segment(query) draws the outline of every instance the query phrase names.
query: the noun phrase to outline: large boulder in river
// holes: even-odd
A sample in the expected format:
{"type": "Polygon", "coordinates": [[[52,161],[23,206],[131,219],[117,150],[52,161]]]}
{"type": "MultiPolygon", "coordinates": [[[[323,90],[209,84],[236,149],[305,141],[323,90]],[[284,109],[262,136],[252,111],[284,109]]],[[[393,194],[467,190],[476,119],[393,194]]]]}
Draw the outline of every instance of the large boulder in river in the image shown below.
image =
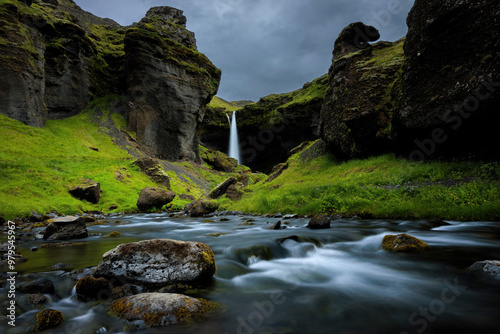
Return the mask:
{"type": "Polygon", "coordinates": [[[185,206],[184,210],[192,217],[200,217],[214,212],[218,209],[219,205],[216,200],[205,199],[201,199],[190,203],[185,206]]]}
{"type": "Polygon", "coordinates": [[[48,220],[49,224],[44,232],[43,239],[48,240],[64,240],[85,238],[88,237],[88,232],[86,226],[84,217],[67,216],[57,218],[48,220]]]}
{"type": "Polygon", "coordinates": [[[407,234],[400,234],[398,235],[387,235],[383,238],[382,245],[383,249],[388,251],[408,253],[417,252],[427,249],[429,245],[415,237],[411,236],[407,234]]]}
{"type": "Polygon", "coordinates": [[[177,283],[202,284],[209,282],[216,271],[215,259],[212,250],[204,243],[189,241],[185,242],[167,239],[155,239],[120,245],[103,255],[103,259],[94,272],[94,277],[103,277],[108,279],[117,278],[126,282],[146,287],[161,287],[177,283]]]}
{"type": "Polygon", "coordinates": [[[309,222],[307,226],[307,228],[314,229],[326,229],[330,228],[330,219],[324,214],[320,214],[322,215],[317,215],[312,218],[309,222]]]}
{"type": "Polygon", "coordinates": [[[205,300],[192,298],[184,295],[167,293],[144,293],[138,295],[122,298],[115,301],[110,306],[111,312],[117,316],[126,320],[130,328],[137,329],[141,329],[179,324],[185,324],[190,322],[205,315],[208,304],[205,300]]]}
{"type": "Polygon", "coordinates": [[[397,109],[397,125],[400,129],[401,139],[411,145],[408,151],[413,161],[446,156],[465,158],[472,154],[477,158],[493,156],[498,157],[499,151],[490,149],[492,144],[500,142],[500,134],[498,130],[500,95],[500,16],[500,4],[499,0],[455,1],[416,0],[407,20],[409,28],[404,48],[406,59],[401,80],[401,99],[397,109]]]}
{"type": "Polygon", "coordinates": [[[150,211],[155,208],[159,210],[165,205],[173,201],[176,195],[173,191],[164,190],[160,188],[149,187],[142,189],[138,199],[137,204],[138,209],[142,212],[146,212],[150,211]]]}

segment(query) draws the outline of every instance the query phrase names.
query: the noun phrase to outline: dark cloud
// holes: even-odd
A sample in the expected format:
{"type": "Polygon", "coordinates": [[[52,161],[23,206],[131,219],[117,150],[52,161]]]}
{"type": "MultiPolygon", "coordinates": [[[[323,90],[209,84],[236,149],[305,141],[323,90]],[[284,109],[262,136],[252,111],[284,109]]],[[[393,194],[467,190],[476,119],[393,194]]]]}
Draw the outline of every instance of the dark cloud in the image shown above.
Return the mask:
{"type": "Polygon", "coordinates": [[[268,94],[286,92],[299,88],[306,82],[327,73],[330,64],[334,41],[342,29],[350,23],[360,21],[373,25],[379,29],[383,40],[395,41],[406,34],[406,18],[414,0],[218,0],[74,0],[82,8],[99,16],[112,18],[124,26],[140,20],[150,7],[165,5],[182,9],[188,20],[188,29],[196,33],[198,49],[209,57],[215,65],[222,70],[222,80],[218,95],[228,100],[258,99],[268,94]]]}

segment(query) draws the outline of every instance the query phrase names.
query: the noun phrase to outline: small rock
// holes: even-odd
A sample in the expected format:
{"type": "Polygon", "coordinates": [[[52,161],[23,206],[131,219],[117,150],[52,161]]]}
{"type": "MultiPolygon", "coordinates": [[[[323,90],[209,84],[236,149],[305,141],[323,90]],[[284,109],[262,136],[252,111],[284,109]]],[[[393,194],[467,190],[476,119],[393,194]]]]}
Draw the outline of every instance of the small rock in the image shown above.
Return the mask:
{"type": "Polygon", "coordinates": [[[88,232],[85,223],[85,219],[82,217],[68,216],[58,218],[49,220],[49,224],[46,229],[43,238],[46,240],[64,240],[84,238],[88,237],[88,232]]]}
{"type": "Polygon", "coordinates": [[[142,189],[138,199],[137,204],[138,209],[142,212],[147,212],[153,210],[155,207],[158,211],[165,205],[173,201],[176,195],[173,191],[170,191],[158,188],[150,187],[142,189]]]}
{"type": "Polygon", "coordinates": [[[51,294],[55,292],[55,288],[53,283],[50,279],[46,278],[41,278],[31,282],[22,283],[17,286],[17,291],[24,293],[37,294],[44,293],[51,294]]]}
{"type": "Polygon", "coordinates": [[[283,216],[283,219],[287,220],[288,219],[294,219],[298,218],[298,215],[296,214],[287,214],[283,216]]]}
{"type": "Polygon", "coordinates": [[[307,226],[307,228],[314,229],[326,229],[330,228],[330,220],[326,215],[322,214],[321,215],[317,215],[312,218],[309,222],[307,226]]]}
{"type": "Polygon", "coordinates": [[[35,315],[35,322],[34,331],[42,331],[56,327],[64,321],[64,318],[62,312],[51,309],[45,309],[35,315]]]}
{"type": "Polygon", "coordinates": [[[286,228],[284,225],[283,227],[281,226],[282,222],[280,221],[276,222],[271,228],[273,230],[280,230],[286,228]]]}
{"type": "Polygon", "coordinates": [[[480,261],[476,262],[468,268],[469,272],[470,272],[483,278],[494,280],[500,282],[500,260],[486,260],[484,261],[480,261]]]}
{"type": "Polygon", "coordinates": [[[83,277],[77,282],[76,287],[76,292],[78,299],[85,302],[92,301],[101,301],[111,299],[113,295],[111,283],[105,278],[83,277]]]}
{"type": "Polygon", "coordinates": [[[32,210],[31,211],[31,215],[29,219],[32,222],[42,222],[44,220],[42,215],[32,210]]]}
{"type": "Polygon", "coordinates": [[[405,253],[422,251],[430,246],[428,244],[412,236],[405,234],[400,234],[398,235],[387,235],[383,238],[382,245],[384,250],[396,252],[405,252],[405,253]]]}
{"type": "Polygon", "coordinates": [[[144,293],[138,295],[122,298],[113,302],[110,308],[112,313],[121,318],[127,320],[128,324],[131,328],[140,329],[165,326],[177,324],[185,324],[197,318],[205,315],[208,303],[206,301],[178,294],[164,293],[144,293]]]}
{"type": "Polygon", "coordinates": [[[58,263],[54,265],[53,264],[52,268],[57,269],[62,269],[67,268],[71,266],[70,264],[62,263],[58,263]]]}
{"type": "Polygon", "coordinates": [[[39,306],[47,303],[48,302],[48,298],[45,295],[41,294],[31,294],[28,299],[30,304],[34,305],[35,306],[39,306]]]}

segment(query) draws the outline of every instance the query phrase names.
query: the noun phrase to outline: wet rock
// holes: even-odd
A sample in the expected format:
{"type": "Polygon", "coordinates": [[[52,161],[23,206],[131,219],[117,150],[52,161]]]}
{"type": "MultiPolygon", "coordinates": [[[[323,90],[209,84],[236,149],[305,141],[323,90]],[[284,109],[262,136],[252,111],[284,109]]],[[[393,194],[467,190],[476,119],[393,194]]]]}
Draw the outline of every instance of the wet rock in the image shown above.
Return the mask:
{"type": "Polygon", "coordinates": [[[500,283],[500,260],[486,260],[484,261],[480,261],[476,262],[471,266],[468,269],[469,272],[484,279],[493,280],[500,283]]]}
{"type": "Polygon", "coordinates": [[[219,204],[215,201],[206,199],[201,199],[187,205],[185,208],[191,217],[200,217],[215,212],[218,208],[219,204]]]}
{"type": "Polygon", "coordinates": [[[51,309],[45,309],[36,314],[34,322],[35,322],[34,331],[44,331],[49,329],[54,328],[64,322],[64,317],[62,312],[51,309]]]}
{"type": "Polygon", "coordinates": [[[246,248],[240,248],[235,250],[234,253],[240,262],[244,264],[247,264],[250,258],[254,257],[259,259],[268,261],[273,259],[272,251],[270,247],[265,245],[256,245],[246,248]]]}
{"type": "Polygon", "coordinates": [[[190,322],[197,318],[204,316],[207,311],[208,302],[179,294],[161,293],[145,293],[133,296],[127,297],[114,301],[110,307],[112,313],[121,318],[127,320],[128,327],[138,329],[166,326],[177,324],[185,324],[190,322]]]}
{"type": "Polygon", "coordinates": [[[151,287],[160,287],[177,283],[204,284],[210,282],[216,270],[214,255],[211,249],[203,243],[190,241],[185,242],[167,239],[155,239],[120,245],[103,255],[103,259],[94,272],[94,277],[102,277],[110,279],[118,277],[128,283],[151,287]]]}
{"type": "Polygon", "coordinates": [[[6,222],[6,221],[1,215],[0,217],[0,226],[3,226],[6,222]]]}
{"type": "Polygon", "coordinates": [[[212,199],[216,199],[220,197],[225,194],[230,186],[235,184],[236,183],[236,179],[234,177],[230,177],[220,184],[208,194],[208,197],[212,199]]]}
{"type": "Polygon", "coordinates": [[[276,222],[271,228],[273,230],[279,230],[287,228],[285,227],[287,226],[282,226],[282,222],[280,221],[276,222]]]}
{"type": "Polygon", "coordinates": [[[297,214],[287,214],[283,216],[283,219],[295,219],[299,217],[297,214]]]}
{"type": "Polygon", "coordinates": [[[49,301],[47,297],[45,295],[41,294],[31,294],[28,298],[29,303],[32,305],[37,307],[45,304],[49,301]]]}
{"type": "Polygon", "coordinates": [[[55,288],[53,283],[50,279],[46,278],[41,278],[31,282],[22,283],[17,286],[17,291],[24,293],[37,294],[51,294],[55,292],[55,288]]]}
{"type": "Polygon", "coordinates": [[[321,215],[317,215],[312,218],[309,222],[307,226],[307,228],[314,229],[326,229],[330,228],[330,220],[327,215],[322,214],[321,215]]]}
{"type": "Polygon", "coordinates": [[[52,268],[57,269],[62,269],[67,268],[72,266],[70,264],[62,263],[58,263],[54,265],[53,264],[52,268]]]}
{"type": "Polygon", "coordinates": [[[173,191],[169,191],[159,188],[150,187],[142,189],[137,202],[137,206],[141,212],[147,212],[153,210],[155,207],[158,211],[165,205],[173,201],[176,195],[173,191]]]}
{"type": "Polygon", "coordinates": [[[76,185],[71,188],[69,192],[72,196],[80,200],[84,200],[89,202],[95,204],[99,203],[101,196],[100,182],[95,182],[89,179],[84,179],[81,184],[76,185]]]}
{"type": "Polygon", "coordinates": [[[113,296],[112,291],[112,286],[110,282],[104,278],[84,277],[77,282],[76,287],[76,292],[78,299],[85,302],[90,301],[101,301],[110,299],[113,296]]]}
{"type": "Polygon", "coordinates": [[[43,239],[48,240],[64,240],[84,238],[88,237],[88,232],[86,227],[84,218],[82,217],[68,216],[48,220],[49,224],[46,229],[44,234],[43,239]]]}
{"type": "Polygon", "coordinates": [[[383,238],[382,245],[383,249],[388,251],[409,253],[412,252],[418,252],[426,249],[430,246],[428,244],[412,236],[405,234],[401,234],[397,235],[387,235],[383,238]]]}

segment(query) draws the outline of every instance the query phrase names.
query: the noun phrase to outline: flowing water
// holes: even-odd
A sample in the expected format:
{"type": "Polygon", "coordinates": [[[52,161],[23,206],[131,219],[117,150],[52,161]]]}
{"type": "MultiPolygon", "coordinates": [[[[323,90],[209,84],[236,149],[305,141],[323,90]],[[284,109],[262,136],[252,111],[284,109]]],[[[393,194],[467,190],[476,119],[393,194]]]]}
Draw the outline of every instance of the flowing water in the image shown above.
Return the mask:
{"type": "MultiPolygon", "coordinates": [[[[221,304],[221,308],[205,321],[188,326],[144,330],[137,333],[308,333],[498,333],[498,316],[500,312],[500,286],[473,281],[466,273],[466,268],[476,261],[500,258],[500,222],[449,222],[438,224],[426,221],[340,220],[332,222],[332,228],[325,230],[309,230],[305,219],[284,220],[285,230],[269,229],[279,219],[244,216],[226,216],[230,220],[205,223],[204,219],[184,218],[169,218],[167,214],[117,216],[104,225],[89,226],[89,232],[95,235],[83,241],[84,245],[66,248],[41,248],[40,241],[30,241],[18,244],[26,249],[23,254],[29,261],[16,266],[18,271],[27,281],[46,275],[56,283],[56,290],[47,307],[62,311],[66,320],[64,324],[50,333],[93,333],[105,327],[107,333],[122,333],[124,323],[109,316],[106,304],[82,303],[75,298],[75,281],[68,276],[71,270],[96,266],[105,252],[122,243],[157,238],[201,241],[210,246],[216,257],[217,271],[212,284],[195,295],[221,304]],[[420,254],[398,254],[382,251],[381,244],[384,235],[404,232],[424,240],[432,247],[420,254]],[[63,271],[52,269],[53,265],[62,262],[71,265],[63,271]],[[103,237],[113,231],[118,231],[123,235],[115,239],[103,237]],[[41,249],[35,252],[28,251],[35,245],[41,249]],[[293,235],[293,239],[279,240],[293,235]]],[[[38,310],[31,310],[22,294],[17,295],[19,306],[16,328],[9,329],[9,333],[26,333],[38,310]]],[[[2,310],[6,304],[6,291],[4,287],[1,292],[2,310]]]]}
{"type": "Polygon", "coordinates": [[[237,160],[238,160],[239,164],[242,164],[240,153],[239,139],[238,132],[236,117],[236,112],[233,112],[230,124],[230,131],[229,152],[228,156],[237,160]]]}

